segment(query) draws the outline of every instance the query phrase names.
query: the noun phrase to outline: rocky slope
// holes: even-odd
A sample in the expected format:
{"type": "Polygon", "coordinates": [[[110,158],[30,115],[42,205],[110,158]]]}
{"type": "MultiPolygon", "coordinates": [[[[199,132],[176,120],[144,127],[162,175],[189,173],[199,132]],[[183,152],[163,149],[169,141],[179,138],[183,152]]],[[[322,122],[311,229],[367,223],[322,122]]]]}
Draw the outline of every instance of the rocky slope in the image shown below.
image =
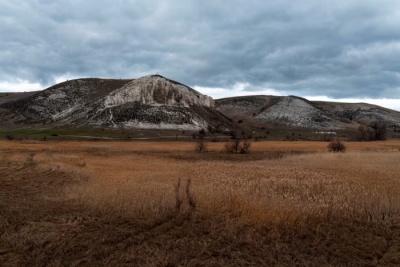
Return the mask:
{"type": "Polygon", "coordinates": [[[214,100],[210,97],[203,95],[191,88],[158,75],[152,75],[133,80],[79,79],[58,84],[43,91],[18,99],[0,104],[0,115],[2,119],[16,123],[52,123],[66,125],[86,125],[110,127],[122,127],[166,129],[197,129],[209,126],[224,128],[229,128],[232,124],[229,119],[214,109],[214,100]]]}
{"type": "Polygon", "coordinates": [[[244,96],[216,100],[215,105],[216,109],[235,120],[254,126],[267,125],[278,125],[291,127],[321,129],[331,129],[354,128],[361,124],[368,124],[369,122],[377,120],[384,121],[390,126],[395,127],[400,127],[400,112],[365,103],[342,103],[332,102],[310,101],[303,98],[292,96],[244,96]]]}
{"type": "Polygon", "coordinates": [[[331,117],[336,119],[343,123],[348,124],[354,122],[361,124],[366,124],[372,121],[384,121],[389,125],[396,126],[400,126],[400,112],[375,105],[364,103],[351,103],[329,102],[316,101],[312,103],[319,109],[327,111],[331,117]]]}

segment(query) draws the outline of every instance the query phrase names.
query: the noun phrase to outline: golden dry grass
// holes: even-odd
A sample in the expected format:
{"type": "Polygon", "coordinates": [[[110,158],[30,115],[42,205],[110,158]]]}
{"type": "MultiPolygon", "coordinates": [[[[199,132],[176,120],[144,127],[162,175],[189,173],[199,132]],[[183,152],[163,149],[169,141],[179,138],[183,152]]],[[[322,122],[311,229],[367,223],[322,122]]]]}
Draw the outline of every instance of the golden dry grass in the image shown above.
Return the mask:
{"type": "MultiPolygon", "coordinates": [[[[98,141],[94,142],[76,141],[45,142],[30,140],[19,142],[12,142],[0,140],[0,148],[4,149],[23,150],[37,150],[80,151],[91,149],[105,149],[109,151],[193,151],[195,145],[191,142],[161,142],[139,141],[130,142],[118,141],[98,141]]],[[[298,150],[305,151],[314,151],[327,152],[327,142],[315,141],[263,141],[252,143],[252,152],[273,151],[294,151],[298,150]]],[[[400,149],[400,140],[389,140],[377,142],[344,142],[348,151],[396,150],[400,149]]],[[[224,142],[208,142],[208,148],[210,151],[221,152],[224,148],[224,142]]]]}
{"type": "MultiPolygon", "coordinates": [[[[400,172],[400,152],[372,152],[368,153],[352,152],[354,153],[336,154],[323,153],[303,155],[276,160],[262,160],[255,162],[212,162],[208,161],[192,162],[169,159],[155,155],[109,155],[92,158],[85,157],[86,166],[84,173],[91,178],[88,183],[77,185],[70,189],[70,197],[80,199],[87,205],[96,207],[101,210],[107,207],[111,210],[135,216],[142,214],[146,216],[168,210],[167,207],[173,207],[175,202],[174,186],[179,179],[192,179],[192,190],[197,199],[199,212],[220,214],[228,211],[241,213],[240,217],[250,222],[265,223],[275,220],[288,222],[291,216],[317,217],[338,216],[367,216],[369,211],[374,218],[399,212],[400,172]]],[[[37,156],[37,160],[47,162],[52,159],[37,156]]]]}
{"type": "Polygon", "coordinates": [[[370,143],[346,143],[348,153],[327,153],[326,142],[253,142],[253,155],[217,156],[224,143],[209,143],[210,153],[199,154],[193,153],[194,143],[182,142],[0,142],[0,169],[4,174],[0,177],[4,190],[1,195],[3,219],[0,223],[0,264],[20,266],[158,266],[400,266],[400,141],[391,141],[370,143]],[[269,151],[280,151],[284,157],[262,157],[269,151]],[[289,151],[307,151],[312,153],[294,155],[289,151]],[[192,184],[186,188],[188,178],[192,184]]]}

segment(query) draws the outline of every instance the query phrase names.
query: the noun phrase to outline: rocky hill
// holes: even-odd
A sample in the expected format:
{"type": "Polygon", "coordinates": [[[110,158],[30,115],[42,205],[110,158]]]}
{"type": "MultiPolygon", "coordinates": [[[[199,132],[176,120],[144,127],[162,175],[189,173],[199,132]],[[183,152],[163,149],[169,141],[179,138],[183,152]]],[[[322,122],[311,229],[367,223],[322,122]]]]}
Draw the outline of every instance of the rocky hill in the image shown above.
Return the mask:
{"type": "Polygon", "coordinates": [[[363,103],[344,103],[332,102],[312,101],[302,98],[294,96],[245,96],[241,97],[236,97],[220,99],[215,101],[215,108],[234,120],[252,126],[272,125],[302,128],[323,129],[333,129],[354,128],[361,124],[367,124],[372,121],[385,121],[389,126],[396,127],[400,127],[400,112],[369,104],[363,103]]]}
{"type": "Polygon", "coordinates": [[[214,108],[214,100],[210,97],[204,95],[187,86],[158,75],[152,75],[133,80],[79,79],[61,83],[39,92],[18,97],[8,95],[9,101],[3,101],[0,105],[0,117],[8,122],[24,124],[33,123],[47,123],[67,125],[88,125],[106,127],[121,127],[163,129],[198,129],[210,126],[222,128],[229,128],[233,125],[230,120],[214,108]]]}
{"type": "Polygon", "coordinates": [[[105,79],[78,79],[64,82],[53,86],[43,91],[24,93],[0,93],[0,118],[3,123],[26,124],[81,125],[90,125],[96,127],[118,127],[160,129],[180,129],[194,130],[210,126],[223,130],[231,129],[237,127],[236,123],[249,126],[278,126],[317,129],[332,129],[355,128],[362,124],[367,124],[372,121],[383,121],[390,126],[400,128],[400,112],[364,103],[345,103],[312,101],[294,96],[249,96],[226,98],[214,101],[211,97],[206,96],[187,86],[158,75],[152,75],[136,79],[125,80],[105,79]]]}

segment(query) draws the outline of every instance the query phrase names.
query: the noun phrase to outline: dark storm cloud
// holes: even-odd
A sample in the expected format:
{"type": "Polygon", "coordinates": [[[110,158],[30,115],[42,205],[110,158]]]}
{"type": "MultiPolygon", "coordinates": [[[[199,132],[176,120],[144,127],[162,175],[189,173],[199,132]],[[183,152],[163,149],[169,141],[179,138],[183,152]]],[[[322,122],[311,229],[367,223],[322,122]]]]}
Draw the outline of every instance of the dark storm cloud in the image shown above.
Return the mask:
{"type": "Polygon", "coordinates": [[[50,86],[58,77],[96,77],[133,78],[158,72],[163,75],[192,86],[232,88],[239,83],[248,84],[247,91],[269,88],[290,94],[305,95],[323,95],[335,98],[353,97],[400,98],[400,2],[394,0],[370,1],[366,0],[348,1],[263,1],[259,0],[243,1],[154,1],[102,0],[92,1],[0,0],[0,81],[9,82],[23,80],[50,86]]]}

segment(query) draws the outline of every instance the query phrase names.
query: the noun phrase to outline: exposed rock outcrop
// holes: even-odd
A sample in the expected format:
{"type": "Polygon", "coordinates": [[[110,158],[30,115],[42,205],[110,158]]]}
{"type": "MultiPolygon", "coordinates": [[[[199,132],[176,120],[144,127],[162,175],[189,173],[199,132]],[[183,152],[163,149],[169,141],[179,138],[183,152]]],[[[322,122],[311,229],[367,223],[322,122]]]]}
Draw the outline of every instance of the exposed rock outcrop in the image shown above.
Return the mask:
{"type": "Polygon", "coordinates": [[[146,76],[128,83],[121,88],[114,91],[107,96],[104,103],[106,107],[120,106],[126,103],[135,102],[156,106],[166,106],[189,107],[193,105],[204,106],[210,108],[214,108],[214,100],[210,97],[202,94],[184,85],[167,79],[158,75],[154,75],[150,76],[146,76]]]}
{"type": "Polygon", "coordinates": [[[338,123],[327,115],[324,111],[318,109],[311,104],[308,100],[303,99],[296,97],[290,96],[284,98],[280,101],[273,105],[269,108],[265,110],[254,116],[254,120],[262,122],[277,123],[282,124],[286,126],[290,126],[306,128],[326,128],[335,129],[339,127],[338,123]]]}

